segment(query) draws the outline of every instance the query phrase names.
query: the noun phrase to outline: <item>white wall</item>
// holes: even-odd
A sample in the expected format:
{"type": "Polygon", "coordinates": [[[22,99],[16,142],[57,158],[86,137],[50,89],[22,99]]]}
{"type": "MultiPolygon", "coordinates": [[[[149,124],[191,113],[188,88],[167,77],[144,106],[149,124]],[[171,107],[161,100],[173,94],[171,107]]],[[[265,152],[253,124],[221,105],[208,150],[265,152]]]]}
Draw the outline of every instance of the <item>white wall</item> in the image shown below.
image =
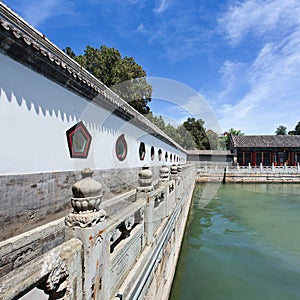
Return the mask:
{"type": "MultiPolygon", "coordinates": [[[[15,61],[0,53],[0,134],[1,138],[0,147],[0,175],[9,174],[14,174],[61,171],[80,170],[85,167],[89,167],[93,169],[101,169],[139,167],[145,164],[154,165],[161,165],[165,163],[164,156],[166,150],[170,158],[171,153],[186,159],[187,155],[143,131],[130,123],[113,115],[108,111],[84,99],[15,61]],[[66,131],[82,119],[92,136],[92,141],[89,154],[87,159],[70,158],[66,136],[66,131]],[[118,160],[115,154],[115,141],[124,132],[128,147],[128,153],[126,159],[122,162],[118,160]],[[140,161],[138,151],[141,140],[146,146],[146,156],[144,161],[140,161]],[[150,147],[155,146],[155,160],[150,159],[150,147]],[[160,147],[163,152],[163,159],[159,162],[157,152],[160,147]]],[[[171,164],[168,158],[167,164],[171,164]]]]}

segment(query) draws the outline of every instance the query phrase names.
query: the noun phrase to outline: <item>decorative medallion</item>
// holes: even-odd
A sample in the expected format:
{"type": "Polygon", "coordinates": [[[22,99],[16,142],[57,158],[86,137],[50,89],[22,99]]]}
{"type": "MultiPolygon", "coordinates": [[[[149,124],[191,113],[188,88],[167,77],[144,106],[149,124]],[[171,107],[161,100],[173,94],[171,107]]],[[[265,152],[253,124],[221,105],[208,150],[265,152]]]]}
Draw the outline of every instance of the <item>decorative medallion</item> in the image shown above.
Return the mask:
{"type": "Polygon", "coordinates": [[[144,142],[141,142],[139,148],[139,154],[140,160],[144,160],[146,151],[144,142]]]}
{"type": "Polygon", "coordinates": [[[87,158],[91,142],[92,137],[85,126],[81,120],[80,122],[76,124],[72,127],[66,132],[68,145],[71,159],[72,158],[87,158]]]}
{"type": "Polygon", "coordinates": [[[127,143],[125,139],[124,134],[123,134],[119,136],[116,142],[115,149],[117,158],[121,161],[122,161],[126,158],[127,154],[127,143]]]}

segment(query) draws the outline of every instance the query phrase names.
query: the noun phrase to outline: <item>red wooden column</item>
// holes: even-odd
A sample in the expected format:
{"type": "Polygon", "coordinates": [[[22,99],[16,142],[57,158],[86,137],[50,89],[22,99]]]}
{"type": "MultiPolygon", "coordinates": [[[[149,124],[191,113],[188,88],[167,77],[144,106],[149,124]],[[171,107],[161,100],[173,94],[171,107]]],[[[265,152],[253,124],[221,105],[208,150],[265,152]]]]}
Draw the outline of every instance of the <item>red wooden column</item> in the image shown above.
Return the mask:
{"type": "Polygon", "coordinates": [[[251,164],[251,165],[256,166],[256,151],[254,151],[253,154],[253,160],[251,164]]]}
{"type": "Polygon", "coordinates": [[[294,151],[290,151],[290,165],[293,166],[295,165],[295,159],[294,161],[295,155],[294,151]]]}

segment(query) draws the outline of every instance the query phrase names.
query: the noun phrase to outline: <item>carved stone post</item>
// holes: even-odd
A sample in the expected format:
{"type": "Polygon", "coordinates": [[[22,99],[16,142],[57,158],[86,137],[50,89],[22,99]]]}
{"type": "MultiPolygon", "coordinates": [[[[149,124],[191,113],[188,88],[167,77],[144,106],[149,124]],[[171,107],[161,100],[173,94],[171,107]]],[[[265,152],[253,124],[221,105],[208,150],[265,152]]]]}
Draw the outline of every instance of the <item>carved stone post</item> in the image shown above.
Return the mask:
{"type": "Polygon", "coordinates": [[[145,228],[146,244],[150,246],[151,240],[152,242],[154,232],[153,232],[154,206],[154,199],[153,194],[154,188],[152,182],[152,171],[151,171],[149,166],[144,166],[139,172],[139,187],[137,188],[136,199],[145,199],[146,203],[145,210],[145,218],[144,220],[145,224],[145,228]]]}
{"type": "Polygon", "coordinates": [[[183,177],[185,176],[182,176],[182,172],[183,170],[181,165],[179,163],[177,166],[178,177],[177,175],[178,185],[177,183],[178,191],[177,196],[180,196],[183,192],[184,185],[183,182],[183,177]]]}
{"type": "Polygon", "coordinates": [[[171,179],[176,180],[177,180],[178,171],[177,170],[177,166],[176,165],[172,165],[171,168],[171,179]]]}
{"type": "Polygon", "coordinates": [[[159,185],[162,186],[163,186],[167,185],[170,179],[170,172],[169,168],[165,165],[164,165],[160,168],[159,173],[160,177],[159,181],[159,185]]]}
{"type": "Polygon", "coordinates": [[[176,202],[180,193],[180,187],[179,189],[180,183],[180,177],[178,175],[178,170],[176,165],[174,163],[171,167],[171,179],[174,180],[175,196],[176,202]]]}
{"type": "Polygon", "coordinates": [[[141,170],[139,172],[139,178],[138,180],[139,186],[137,189],[137,200],[141,198],[145,198],[147,201],[147,197],[151,194],[152,194],[154,188],[152,182],[152,171],[151,171],[149,166],[143,166],[141,170]]]}
{"type": "Polygon", "coordinates": [[[170,172],[169,168],[165,165],[164,165],[160,168],[159,172],[160,176],[159,182],[159,186],[163,188],[164,190],[164,194],[165,198],[164,203],[164,211],[165,209],[164,215],[166,218],[169,214],[170,209],[169,198],[169,190],[170,176],[170,172]]]}
{"type": "Polygon", "coordinates": [[[181,164],[180,163],[177,167],[178,174],[179,172],[180,174],[183,170],[183,168],[181,164]]]}
{"type": "Polygon", "coordinates": [[[177,175],[177,169],[176,165],[172,165],[170,169],[170,179],[168,183],[168,193],[167,202],[168,200],[167,214],[169,215],[175,204],[176,200],[176,193],[177,175]]]}
{"type": "Polygon", "coordinates": [[[74,211],[65,218],[66,230],[66,238],[70,238],[75,237],[81,240],[83,244],[83,299],[99,299],[103,297],[105,291],[110,290],[106,286],[109,282],[109,275],[110,265],[108,245],[106,241],[106,224],[105,220],[106,212],[100,208],[102,194],[101,190],[102,188],[101,184],[96,181],[92,178],[93,171],[87,167],[81,173],[83,178],[74,184],[72,188],[73,196],[70,200],[74,211]]]}

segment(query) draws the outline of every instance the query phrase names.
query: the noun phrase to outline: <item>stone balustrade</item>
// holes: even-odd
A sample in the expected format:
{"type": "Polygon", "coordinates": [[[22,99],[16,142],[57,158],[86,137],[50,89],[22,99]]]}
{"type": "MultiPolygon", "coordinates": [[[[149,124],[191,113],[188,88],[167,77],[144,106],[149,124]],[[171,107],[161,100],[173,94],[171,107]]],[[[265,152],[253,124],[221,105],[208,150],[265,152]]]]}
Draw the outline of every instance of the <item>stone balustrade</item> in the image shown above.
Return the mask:
{"type": "Polygon", "coordinates": [[[48,299],[47,293],[54,299],[91,299],[134,298],[136,294],[140,299],[146,295],[157,292],[153,285],[167,282],[170,289],[176,263],[174,259],[178,254],[195,181],[193,167],[178,166],[172,165],[171,169],[165,166],[161,167],[159,171],[159,180],[157,184],[153,184],[151,167],[147,166],[142,167],[139,172],[139,186],[127,196],[127,200],[120,197],[111,200],[116,208],[121,201],[120,210],[115,209],[113,214],[107,214],[101,201],[102,195],[102,185],[92,178],[93,171],[85,168],[81,173],[82,179],[75,183],[72,188],[73,195],[71,201],[73,210],[63,219],[57,221],[53,224],[45,225],[24,234],[5,241],[0,244],[1,271],[0,284],[1,299],[14,299],[26,294],[34,296],[39,291],[44,293],[44,298],[39,295],[39,299],[48,299]],[[60,241],[53,238],[53,245],[49,245],[44,251],[34,249],[38,244],[40,238],[44,244],[47,237],[52,238],[59,229],[61,233],[60,241]],[[156,282],[161,275],[157,274],[159,264],[161,264],[160,270],[165,270],[163,274],[166,278],[160,283],[156,282]],[[34,272],[40,272],[40,276],[33,277],[34,272]],[[18,282],[14,288],[14,281],[18,282]],[[27,281],[26,276],[31,276],[27,281]],[[14,264],[9,263],[14,260],[14,264]]]}
{"type": "Polygon", "coordinates": [[[285,164],[282,166],[276,166],[273,164],[270,166],[265,166],[261,164],[257,166],[252,166],[250,163],[246,166],[241,166],[238,164],[235,166],[230,165],[227,163],[211,163],[207,162],[205,163],[201,163],[196,165],[197,171],[197,182],[218,182],[237,183],[235,182],[254,183],[300,183],[300,168],[299,163],[295,166],[288,166],[285,164]]]}

